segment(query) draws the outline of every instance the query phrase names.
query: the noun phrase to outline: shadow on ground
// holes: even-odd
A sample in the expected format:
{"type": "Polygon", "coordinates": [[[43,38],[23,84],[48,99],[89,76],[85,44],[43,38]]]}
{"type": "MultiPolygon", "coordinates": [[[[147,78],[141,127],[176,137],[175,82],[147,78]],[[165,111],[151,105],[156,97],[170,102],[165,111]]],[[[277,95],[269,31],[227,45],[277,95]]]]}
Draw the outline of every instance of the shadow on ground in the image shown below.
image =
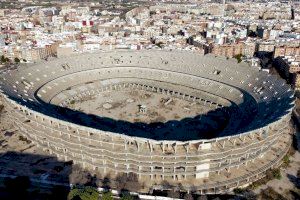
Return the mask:
{"type": "Polygon", "coordinates": [[[57,158],[50,156],[23,153],[11,152],[10,152],[0,154],[0,199],[4,200],[25,199],[31,200],[38,199],[67,199],[67,195],[69,191],[69,177],[72,167],[72,162],[62,162],[57,160],[57,158]]]}

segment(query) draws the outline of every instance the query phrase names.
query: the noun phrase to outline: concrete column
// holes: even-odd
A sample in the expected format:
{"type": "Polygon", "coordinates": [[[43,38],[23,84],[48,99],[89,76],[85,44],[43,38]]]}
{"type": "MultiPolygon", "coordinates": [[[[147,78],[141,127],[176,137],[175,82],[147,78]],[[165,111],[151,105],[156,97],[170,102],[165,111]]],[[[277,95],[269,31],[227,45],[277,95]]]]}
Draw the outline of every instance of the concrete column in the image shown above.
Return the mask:
{"type": "Polygon", "coordinates": [[[153,145],[148,141],[149,148],[151,153],[153,152],[153,145]]]}
{"type": "Polygon", "coordinates": [[[201,149],[201,144],[204,144],[202,143],[204,142],[198,144],[197,152],[198,151],[202,150],[201,149]]]}
{"type": "Polygon", "coordinates": [[[189,142],[187,146],[186,144],[186,152],[189,153],[190,146],[189,142]]]}
{"type": "Polygon", "coordinates": [[[127,150],[127,142],[128,141],[124,140],[124,149],[127,150]]]}
{"type": "Polygon", "coordinates": [[[153,166],[150,166],[150,170],[151,172],[150,177],[152,181],[153,179],[153,166]]]}
{"type": "Polygon", "coordinates": [[[137,151],[139,152],[140,150],[140,145],[136,140],[137,151]]]}
{"type": "Polygon", "coordinates": [[[233,141],[233,145],[235,145],[236,141],[236,137],[233,141]]]}
{"type": "Polygon", "coordinates": [[[141,174],[142,166],[139,166],[138,169],[139,169],[138,178],[141,179],[141,174]]]}
{"type": "Polygon", "coordinates": [[[253,134],[251,133],[250,132],[249,137],[252,141],[253,137],[253,134]]]}
{"type": "Polygon", "coordinates": [[[177,146],[176,142],[173,146],[174,153],[176,154],[177,152],[177,146]]]}

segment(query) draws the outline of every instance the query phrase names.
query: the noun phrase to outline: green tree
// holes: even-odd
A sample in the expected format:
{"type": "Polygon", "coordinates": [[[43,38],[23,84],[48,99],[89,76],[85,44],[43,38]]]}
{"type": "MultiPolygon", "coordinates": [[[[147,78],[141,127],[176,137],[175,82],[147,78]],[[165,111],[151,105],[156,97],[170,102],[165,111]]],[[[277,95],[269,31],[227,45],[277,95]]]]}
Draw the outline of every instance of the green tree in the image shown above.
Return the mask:
{"type": "Polygon", "coordinates": [[[5,63],[6,61],[6,59],[4,55],[2,55],[0,59],[1,64],[2,63],[5,63]]]}
{"type": "Polygon", "coordinates": [[[242,56],[244,55],[241,54],[237,54],[239,55],[235,55],[234,58],[237,59],[237,60],[239,64],[242,60],[242,56]]]}
{"type": "Polygon", "coordinates": [[[73,188],[68,195],[68,200],[97,200],[99,199],[99,195],[98,191],[95,188],[88,186],[81,188],[73,188]]]}
{"type": "Polygon", "coordinates": [[[16,57],[15,59],[14,57],[14,62],[16,63],[20,63],[20,59],[16,57]]]}
{"type": "Polygon", "coordinates": [[[102,194],[101,200],[113,200],[113,197],[111,192],[106,192],[102,194]]]}
{"type": "Polygon", "coordinates": [[[266,176],[268,180],[279,179],[281,179],[282,175],[281,177],[281,172],[279,168],[273,168],[275,169],[270,169],[266,171],[266,176]]]}
{"type": "Polygon", "coordinates": [[[241,194],[244,190],[243,189],[238,187],[239,188],[234,188],[233,192],[236,194],[241,194]]]}
{"type": "Polygon", "coordinates": [[[134,200],[134,197],[129,194],[124,194],[121,198],[121,200],[134,200]]]}

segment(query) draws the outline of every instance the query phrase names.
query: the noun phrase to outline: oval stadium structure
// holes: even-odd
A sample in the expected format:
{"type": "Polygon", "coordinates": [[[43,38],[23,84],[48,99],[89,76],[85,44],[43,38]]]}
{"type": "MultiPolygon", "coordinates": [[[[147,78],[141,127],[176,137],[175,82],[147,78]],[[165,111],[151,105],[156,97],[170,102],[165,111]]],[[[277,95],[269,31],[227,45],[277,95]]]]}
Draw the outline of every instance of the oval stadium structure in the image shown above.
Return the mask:
{"type": "Polygon", "coordinates": [[[163,179],[173,183],[180,183],[187,189],[195,188],[202,193],[221,193],[235,187],[246,185],[263,177],[266,171],[278,165],[288,150],[291,143],[291,137],[289,131],[289,123],[295,99],[291,88],[283,81],[272,75],[231,59],[209,55],[202,56],[195,53],[185,52],[145,50],[141,51],[117,50],[117,51],[83,54],[20,67],[14,70],[7,71],[0,76],[1,91],[9,120],[27,137],[44,150],[62,160],[71,160],[85,168],[98,171],[103,174],[134,173],[145,183],[158,186],[163,179]]]}

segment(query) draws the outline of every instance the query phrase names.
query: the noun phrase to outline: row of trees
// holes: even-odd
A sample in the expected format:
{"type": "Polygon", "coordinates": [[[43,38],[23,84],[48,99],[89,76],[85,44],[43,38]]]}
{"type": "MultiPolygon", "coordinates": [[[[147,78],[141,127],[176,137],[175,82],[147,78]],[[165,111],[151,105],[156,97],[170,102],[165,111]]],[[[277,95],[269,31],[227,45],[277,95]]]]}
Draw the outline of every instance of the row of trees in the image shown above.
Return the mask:
{"type": "MultiPolygon", "coordinates": [[[[78,187],[71,189],[71,190],[68,196],[68,200],[100,200],[98,199],[105,200],[112,200],[114,199],[113,195],[110,191],[102,193],[102,194],[99,193],[96,188],[88,186],[84,186],[86,187],[78,187]]],[[[121,194],[120,199],[123,200],[133,200],[136,198],[128,193],[125,194],[121,194]]]]}
{"type": "Polygon", "coordinates": [[[138,180],[137,174],[132,173],[126,174],[122,173],[117,175],[113,180],[109,175],[103,177],[99,174],[92,174],[88,171],[83,169],[78,165],[72,165],[72,171],[69,177],[70,182],[73,186],[68,196],[68,200],[75,200],[79,199],[86,200],[93,200],[99,199],[99,194],[103,200],[113,200],[112,192],[106,192],[101,194],[100,195],[96,188],[99,187],[105,188],[108,191],[112,188],[114,188],[121,192],[120,198],[124,200],[130,200],[135,198],[130,195],[129,191],[139,191],[142,187],[138,180]]]}
{"type": "MultiPolygon", "coordinates": [[[[11,60],[3,55],[0,57],[0,63],[3,64],[8,64],[12,62],[11,60]]],[[[17,64],[18,64],[22,61],[20,59],[16,57],[17,58],[14,58],[13,62],[17,64]]],[[[27,60],[26,59],[22,59],[23,62],[27,62],[27,60]]]]}

